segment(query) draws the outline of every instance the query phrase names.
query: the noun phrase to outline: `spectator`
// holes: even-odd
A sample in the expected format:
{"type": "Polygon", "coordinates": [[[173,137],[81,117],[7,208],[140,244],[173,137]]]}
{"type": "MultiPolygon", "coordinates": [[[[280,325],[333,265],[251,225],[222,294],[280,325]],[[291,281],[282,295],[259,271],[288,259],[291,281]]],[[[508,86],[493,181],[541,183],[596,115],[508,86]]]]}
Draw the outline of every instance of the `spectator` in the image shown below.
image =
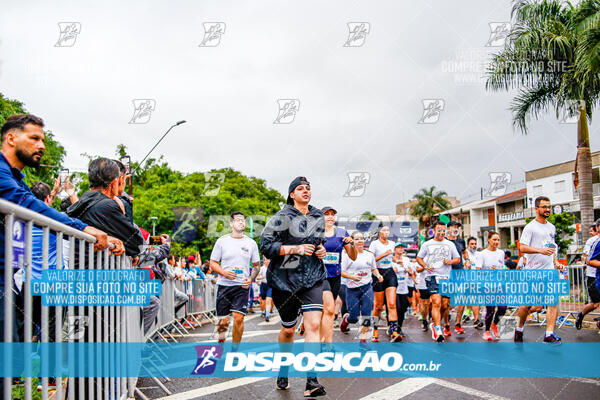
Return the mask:
{"type": "Polygon", "coordinates": [[[511,258],[511,252],[507,250],[506,252],[505,250],[505,264],[506,268],[511,269],[517,269],[517,263],[513,260],[511,258]]]}
{"type": "Polygon", "coordinates": [[[88,171],[90,190],[82,195],[79,201],[68,208],[67,213],[72,217],[79,218],[90,225],[104,230],[112,236],[122,240],[127,256],[136,257],[141,251],[144,241],[140,230],[128,218],[115,200],[118,190],[120,172],[116,162],[106,158],[98,158],[90,163],[88,171]]]}

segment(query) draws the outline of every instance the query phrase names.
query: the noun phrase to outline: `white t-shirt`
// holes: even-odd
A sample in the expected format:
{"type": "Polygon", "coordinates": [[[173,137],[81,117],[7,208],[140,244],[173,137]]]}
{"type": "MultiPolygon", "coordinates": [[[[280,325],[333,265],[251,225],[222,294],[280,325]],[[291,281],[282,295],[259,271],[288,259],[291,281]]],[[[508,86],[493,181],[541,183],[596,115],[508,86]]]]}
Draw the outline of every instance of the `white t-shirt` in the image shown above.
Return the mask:
{"type": "Polygon", "coordinates": [[[451,265],[447,264],[444,264],[444,259],[451,260],[460,256],[454,243],[446,239],[439,241],[431,239],[422,244],[417,256],[423,259],[426,264],[431,264],[434,268],[434,270],[430,272],[425,276],[450,276],[451,265]]]}
{"type": "Polygon", "coordinates": [[[479,257],[480,253],[476,251],[472,252],[468,249],[467,250],[468,257],[471,263],[471,269],[481,269],[481,266],[479,257]]]}
{"type": "Polygon", "coordinates": [[[374,255],[376,259],[378,257],[390,249],[391,253],[390,254],[376,262],[377,264],[377,268],[380,269],[391,268],[391,262],[395,246],[395,243],[392,241],[388,241],[386,245],[382,244],[379,240],[375,240],[370,244],[369,249],[374,255]]]}
{"type": "Polygon", "coordinates": [[[220,263],[221,267],[225,270],[232,270],[236,272],[236,278],[232,280],[225,278],[220,274],[216,283],[223,286],[231,286],[242,285],[245,278],[250,277],[250,263],[254,263],[260,261],[258,247],[255,241],[244,235],[242,238],[234,238],[230,235],[226,235],[221,237],[217,240],[211,253],[210,259],[220,263]]]}
{"type": "MultiPolygon", "coordinates": [[[[412,273],[416,272],[416,267],[419,265],[415,262],[411,261],[410,260],[409,258],[409,264],[408,264],[410,269],[412,273]]],[[[409,277],[407,279],[407,286],[410,287],[415,287],[415,282],[413,278],[409,277]]]]}
{"type": "Polygon", "coordinates": [[[520,243],[535,248],[549,247],[555,249],[555,255],[546,256],[548,255],[528,253],[527,256],[527,261],[524,268],[527,269],[554,269],[554,257],[557,253],[558,248],[555,242],[556,229],[554,225],[548,222],[544,224],[539,223],[537,220],[533,220],[524,227],[520,240],[520,243]]]}
{"type": "MultiPolygon", "coordinates": [[[[586,241],[583,252],[587,256],[591,255],[590,254],[591,248],[594,242],[600,238],[600,237],[596,235],[591,237],[586,241]]],[[[586,276],[595,278],[596,276],[596,268],[587,265],[586,270],[586,276]]]]}
{"type": "Polygon", "coordinates": [[[256,281],[258,284],[267,283],[266,277],[267,267],[265,267],[264,265],[260,267],[259,275],[260,275],[262,279],[258,280],[258,278],[256,281]]]}
{"type": "Polygon", "coordinates": [[[361,254],[359,251],[355,260],[350,259],[346,252],[342,252],[342,271],[352,275],[361,276],[361,280],[357,282],[351,279],[346,279],[346,286],[349,288],[354,288],[361,287],[367,284],[371,284],[372,280],[371,276],[372,272],[376,267],[375,259],[372,253],[364,251],[361,254]]]}
{"type": "Polygon", "coordinates": [[[417,274],[417,284],[416,288],[420,290],[427,290],[425,279],[427,276],[427,271],[423,270],[425,271],[419,272],[417,274]]]}
{"type": "Polygon", "coordinates": [[[396,270],[396,274],[398,283],[397,290],[397,294],[408,294],[408,283],[409,277],[407,272],[410,271],[410,261],[407,257],[403,257],[402,265],[399,264],[392,261],[392,267],[396,270]]]}
{"type": "Polygon", "coordinates": [[[479,252],[478,258],[480,263],[478,267],[485,269],[492,269],[493,266],[495,270],[496,269],[504,269],[504,263],[505,253],[501,250],[498,249],[494,251],[488,250],[487,248],[479,252]]]}

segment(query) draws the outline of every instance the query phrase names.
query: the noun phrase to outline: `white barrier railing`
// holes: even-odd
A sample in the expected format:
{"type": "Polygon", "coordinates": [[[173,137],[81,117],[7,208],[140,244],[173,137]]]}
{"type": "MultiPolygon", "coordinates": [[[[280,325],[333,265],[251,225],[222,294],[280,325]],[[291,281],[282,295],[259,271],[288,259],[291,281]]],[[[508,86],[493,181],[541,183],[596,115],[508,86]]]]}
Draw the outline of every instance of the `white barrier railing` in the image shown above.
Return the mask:
{"type": "MultiPolygon", "coordinates": [[[[39,297],[34,298],[31,293],[32,259],[41,252],[42,270],[60,268],[66,263],[69,269],[132,269],[130,257],[111,255],[108,250],[97,252],[93,250],[95,238],[30,210],[0,199],[0,214],[4,214],[5,248],[4,283],[2,298],[4,318],[3,331],[3,342],[18,342],[31,343],[35,339],[41,342],[111,342],[118,343],[151,341],[157,336],[168,342],[163,333],[175,340],[170,331],[173,327],[182,335],[188,332],[180,320],[186,317],[200,325],[197,317],[214,321],[214,283],[209,279],[183,282],[166,279],[163,285],[158,314],[152,328],[144,332],[140,307],[93,306],[61,307],[43,307],[39,297]],[[42,248],[33,248],[33,229],[42,229],[42,248]],[[176,288],[190,296],[176,312],[176,288]],[[14,284],[14,274],[22,269],[24,276],[21,291],[14,284]],[[54,233],[56,237],[56,248],[50,248],[50,238],[54,233]],[[49,265],[49,256],[56,253],[56,265],[49,265]],[[16,328],[18,321],[23,323],[22,334],[16,328]],[[36,322],[34,315],[39,310],[42,317],[36,322]],[[40,332],[39,336],[33,334],[34,324],[40,332]],[[68,254],[63,254],[68,247],[68,254]],[[55,318],[52,322],[49,315],[55,318]]],[[[134,393],[146,398],[136,387],[137,378],[105,377],[76,378],[66,377],[67,387],[63,385],[63,376],[55,377],[56,383],[55,398],[63,399],[65,391],[69,399],[121,399],[133,398],[134,393]]],[[[2,399],[12,400],[12,378],[6,376],[2,381],[2,399]]],[[[32,375],[26,373],[24,399],[30,400],[32,396],[32,375]]],[[[41,377],[41,399],[48,399],[49,393],[48,377],[41,377]]],[[[111,359],[118,361],[117,368],[124,368],[129,361],[120,354],[112,354],[111,359]]],[[[84,358],[95,360],[98,366],[102,365],[103,358],[101,354],[86,354],[84,358]]],[[[68,361],[83,360],[85,354],[73,352],[67,355],[68,361]]],[[[9,348],[2,357],[3,363],[11,363],[14,356],[9,348]]],[[[32,361],[30,356],[24,358],[25,371],[31,371],[32,361]]],[[[169,391],[155,378],[164,391],[169,391]]]]}

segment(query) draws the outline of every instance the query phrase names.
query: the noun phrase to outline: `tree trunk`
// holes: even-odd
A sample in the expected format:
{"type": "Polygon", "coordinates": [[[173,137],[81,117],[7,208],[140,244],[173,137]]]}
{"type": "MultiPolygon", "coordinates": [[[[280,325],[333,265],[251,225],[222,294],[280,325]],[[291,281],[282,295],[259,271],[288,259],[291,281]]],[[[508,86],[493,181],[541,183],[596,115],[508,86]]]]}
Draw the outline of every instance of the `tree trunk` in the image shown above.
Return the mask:
{"type": "Polygon", "coordinates": [[[589,140],[588,121],[584,102],[580,102],[579,110],[578,129],[578,139],[577,154],[578,166],[579,188],[578,187],[581,219],[581,229],[584,243],[589,237],[589,226],[594,223],[593,195],[592,174],[592,163],[589,140]]]}

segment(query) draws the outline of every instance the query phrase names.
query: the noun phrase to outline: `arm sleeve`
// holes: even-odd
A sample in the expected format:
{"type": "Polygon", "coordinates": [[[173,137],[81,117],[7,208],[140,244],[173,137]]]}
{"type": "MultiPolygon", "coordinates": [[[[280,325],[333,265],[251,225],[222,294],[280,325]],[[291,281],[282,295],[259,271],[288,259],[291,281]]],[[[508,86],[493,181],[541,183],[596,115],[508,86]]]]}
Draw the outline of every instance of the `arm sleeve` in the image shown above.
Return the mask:
{"type": "Polygon", "coordinates": [[[94,209],[93,217],[99,224],[98,229],[102,229],[110,235],[118,238],[123,241],[127,255],[131,257],[137,256],[145,242],[139,228],[130,222],[126,215],[122,213],[121,209],[114,200],[107,200],[101,202],[98,207],[94,209]]]}
{"type": "Polygon", "coordinates": [[[4,168],[0,168],[0,198],[9,201],[18,205],[36,212],[78,230],[83,230],[88,225],[77,219],[69,217],[48,206],[43,202],[36,198],[31,191],[19,185],[11,174],[4,168]]]}
{"type": "Polygon", "coordinates": [[[221,262],[222,250],[221,244],[222,242],[221,240],[217,240],[214,246],[210,256],[210,259],[219,263],[221,262]]]}
{"type": "Polygon", "coordinates": [[[531,230],[528,224],[523,230],[522,233],[520,240],[520,243],[524,244],[527,246],[531,246],[531,242],[532,236],[531,230]]]}
{"type": "Polygon", "coordinates": [[[269,220],[263,231],[261,235],[260,245],[260,249],[261,253],[271,260],[275,258],[280,256],[280,249],[283,244],[281,237],[281,232],[275,228],[278,228],[275,226],[276,222],[282,223],[281,218],[277,215],[269,220]]]}

